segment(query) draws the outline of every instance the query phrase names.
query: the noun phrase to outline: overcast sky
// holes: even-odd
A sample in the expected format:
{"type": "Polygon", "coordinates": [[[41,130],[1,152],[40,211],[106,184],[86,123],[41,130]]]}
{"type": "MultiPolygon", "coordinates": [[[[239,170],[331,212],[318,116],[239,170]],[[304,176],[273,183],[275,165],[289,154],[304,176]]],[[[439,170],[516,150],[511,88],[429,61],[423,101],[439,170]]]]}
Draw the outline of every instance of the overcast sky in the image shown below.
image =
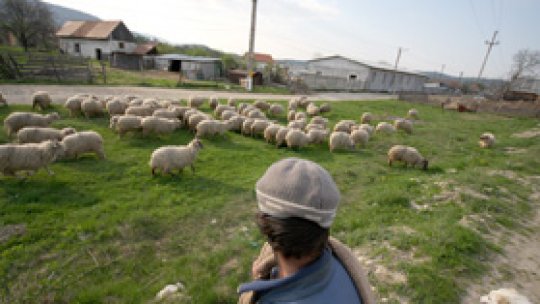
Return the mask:
{"type": "MultiPolygon", "coordinates": [[[[540,0],[313,0],[258,0],[258,15],[255,48],[257,52],[270,53],[275,58],[307,59],[338,54],[358,60],[369,62],[395,62],[398,47],[404,48],[399,67],[412,70],[441,71],[443,63],[445,73],[456,75],[463,71],[465,76],[477,76],[486,50],[485,40],[489,40],[495,30],[500,30],[497,40],[501,43],[494,47],[484,73],[486,77],[506,77],[512,61],[512,55],[520,49],[527,48],[540,50],[540,38],[538,20],[540,9],[540,0]]],[[[161,0],[145,1],[123,0],[45,0],[48,2],[84,11],[105,20],[123,20],[131,31],[152,35],[173,43],[184,44],[202,44],[224,51],[243,54],[248,48],[251,0],[161,0]]]]}

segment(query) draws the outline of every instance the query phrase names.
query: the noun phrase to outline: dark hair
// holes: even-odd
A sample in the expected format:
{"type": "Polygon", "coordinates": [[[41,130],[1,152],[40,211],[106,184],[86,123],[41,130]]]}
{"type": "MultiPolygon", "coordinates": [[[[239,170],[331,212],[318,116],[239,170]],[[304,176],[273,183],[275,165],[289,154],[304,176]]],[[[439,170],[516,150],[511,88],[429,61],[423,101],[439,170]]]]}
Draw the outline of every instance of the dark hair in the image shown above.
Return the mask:
{"type": "Polygon", "coordinates": [[[323,250],[328,243],[329,229],[323,228],[314,222],[304,219],[296,217],[281,219],[259,212],[257,215],[257,224],[262,234],[266,236],[269,243],[273,250],[282,253],[287,258],[293,257],[298,259],[311,256],[318,256],[323,250]]]}

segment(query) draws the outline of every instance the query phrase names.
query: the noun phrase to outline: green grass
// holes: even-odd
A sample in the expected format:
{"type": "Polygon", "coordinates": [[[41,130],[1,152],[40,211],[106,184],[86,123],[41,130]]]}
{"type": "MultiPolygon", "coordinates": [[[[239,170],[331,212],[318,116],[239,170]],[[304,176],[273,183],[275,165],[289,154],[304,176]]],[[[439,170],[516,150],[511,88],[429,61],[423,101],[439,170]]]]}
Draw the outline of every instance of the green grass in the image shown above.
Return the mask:
{"type": "MultiPolygon", "coordinates": [[[[254,184],[270,164],[285,157],[300,157],[316,161],[329,170],[342,192],[342,201],[331,233],[353,248],[363,250],[371,259],[407,276],[406,284],[381,280],[374,274],[369,275],[381,296],[396,294],[415,303],[457,303],[466,283],[484,273],[489,253],[500,250],[481,233],[501,226],[517,229],[519,220],[530,216],[531,206],[527,199],[531,191],[527,185],[496,175],[487,174],[492,170],[511,170],[523,178],[538,173],[540,146],[537,138],[525,139],[514,138],[511,134],[536,127],[538,120],[503,118],[491,115],[448,112],[416,104],[422,118],[413,135],[397,134],[389,136],[375,135],[366,148],[353,152],[329,153],[327,146],[311,146],[299,151],[277,149],[261,140],[228,133],[225,138],[207,139],[196,163],[196,174],[187,170],[180,176],[151,176],[148,161],[153,149],[163,145],[187,143],[193,135],[182,129],[168,136],[143,138],[138,135],[128,135],[121,140],[107,128],[107,119],[66,118],[54,123],[56,127],[72,126],[80,130],[96,130],[104,136],[107,159],[102,162],[90,154],[78,160],[61,161],[51,166],[56,174],[51,177],[42,171],[25,181],[4,177],[0,178],[0,225],[26,224],[26,232],[0,243],[0,301],[12,303],[34,302],[85,303],[136,303],[150,301],[163,286],[180,281],[184,283],[192,303],[236,303],[236,286],[248,280],[252,261],[263,241],[254,224],[255,203],[254,184]],[[386,165],[386,152],[394,143],[416,146],[430,161],[431,168],[427,172],[386,165]],[[489,196],[489,200],[481,200],[465,193],[450,201],[434,202],[433,197],[445,191],[435,182],[451,182],[449,188],[464,187],[489,196]],[[477,144],[477,137],[486,130],[495,133],[499,141],[493,150],[481,150],[477,144]],[[464,226],[459,223],[462,217],[482,214],[486,219],[482,226],[464,226]],[[525,154],[510,154],[503,152],[506,146],[528,149],[525,154]],[[430,207],[420,212],[411,207],[411,200],[430,207]],[[518,198],[510,204],[506,200],[513,195],[518,198]],[[236,267],[222,268],[226,262],[236,267]],[[403,258],[410,253],[414,259],[403,258]]],[[[333,103],[333,111],[327,116],[333,123],[340,119],[358,119],[363,111],[370,111],[383,119],[404,114],[412,105],[395,101],[349,102],[333,103]]],[[[13,110],[30,110],[24,106],[0,108],[0,120],[13,110]]],[[[0,132],[0,143],[8,141],[4,132],[0,132]]],[[[56,108],[64,118],[68,114],[61,108],[56,108]]]]}

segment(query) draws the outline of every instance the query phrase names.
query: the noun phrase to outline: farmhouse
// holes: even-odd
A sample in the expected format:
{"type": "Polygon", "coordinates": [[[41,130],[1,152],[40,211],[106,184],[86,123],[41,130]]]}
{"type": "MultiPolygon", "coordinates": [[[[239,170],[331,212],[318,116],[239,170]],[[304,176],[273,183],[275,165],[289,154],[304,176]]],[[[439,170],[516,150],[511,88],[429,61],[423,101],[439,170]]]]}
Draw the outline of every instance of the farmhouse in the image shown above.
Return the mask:
{"type": "Polygon", "coordinates": [[[156,69],[174,72],[180,72],[185,78],[193,80],[214,80],[222,76],[222,64],[220,59],[215,58],[191,56],[180,54],[166,54],[155,57],[155,65],[156,69]]]}
{"type": "Polygon", "coordinates": [[[61,50],[65,53],[72,55],[76,55],[101,60],[107,59],[115,52],[132,54],[137,47],[132,34],[122,21],[68,21],[57,31],[56,35],[59,39],[59,45],[61,50]]]}
{"type": "MultiPolygon", "coordinates": [[[[257,53],[253,53],[253,55],[254,69],[260,71],[264,70],[267,66],[271,66],[274,62],[273,57],[269,54],[257,53]]],[[[247,56],[250,54],[246,53],[244,56],[246,60],[250,57],[247,56]]]]}
{"type": "Polygon", "coordinates": [[[420,74],[402,70],[396,70],[389,67],[377,66],[373,64],[368,64],[351,59],[336,55],[336,56],[325,57],[307,61],[303,64],[297,61],[284,61],[279,64],[288,69],[290,77],[301,79],[309,88],[317,90],[359,91],[386,92],[422,91],[423,85],[429,78],[420,74]]]}

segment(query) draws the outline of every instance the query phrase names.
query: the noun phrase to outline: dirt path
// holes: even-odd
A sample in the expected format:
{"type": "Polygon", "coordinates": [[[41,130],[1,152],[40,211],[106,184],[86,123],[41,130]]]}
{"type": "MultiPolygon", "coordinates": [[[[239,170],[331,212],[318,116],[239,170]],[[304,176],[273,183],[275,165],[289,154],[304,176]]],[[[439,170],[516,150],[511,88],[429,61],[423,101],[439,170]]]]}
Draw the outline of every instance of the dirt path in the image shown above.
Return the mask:
{"type": "MultiPolygon", "coordinates": [[[[31,95],[36,91],[43,90],[49,92],[54,103],[62,103],[69,97],[79,93],[86,93],[99,96],[112,95],[137,95],[145,98],[152,97],[175,100],[182,99],[186,99],[193,94],[206,97],[217,96],[220,98],[255,99],[278,100],[287,100],[295,96],[293,95],[285,95],[231,92],[221,91],[190,90],[184,89],[162,88],[137,87],[125,86],[92,86],[70,85],[0,85],[0,91],[10,104],[31,104],[31,95]]],[[[396,99],[396,95],[383,94],[361,93],[325,93],[310,95],[310,99],[325,101],[356,100],[371,100],[396,99]]]]}

